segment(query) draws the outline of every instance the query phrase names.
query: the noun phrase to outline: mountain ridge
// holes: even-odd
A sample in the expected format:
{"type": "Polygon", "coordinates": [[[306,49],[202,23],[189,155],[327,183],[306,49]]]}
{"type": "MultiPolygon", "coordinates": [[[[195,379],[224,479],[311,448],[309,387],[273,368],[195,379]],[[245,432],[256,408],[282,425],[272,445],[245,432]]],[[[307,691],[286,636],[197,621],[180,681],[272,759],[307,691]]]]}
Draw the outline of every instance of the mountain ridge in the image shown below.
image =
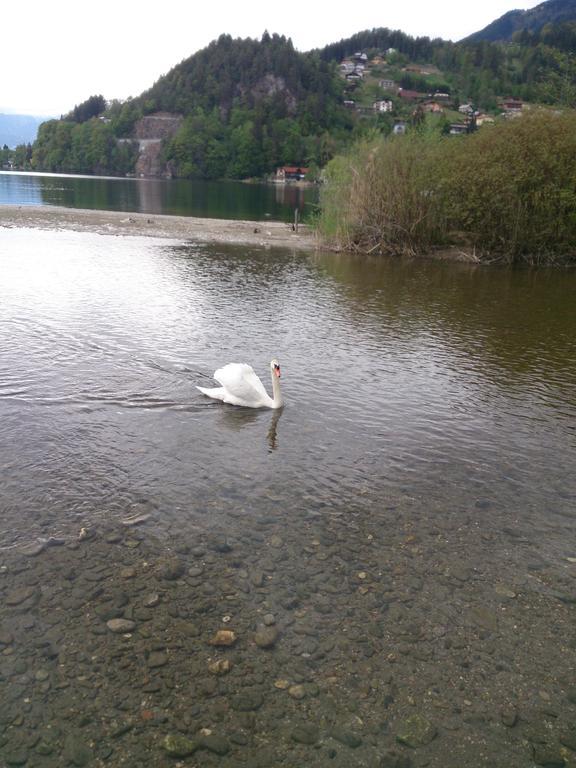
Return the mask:
{"type": "Polygon", "coordinates": [[[0,147],[6,145],[10,148],[14,148],[20,144],[26,144],[35,141],[39,126],[49,118],[45,116],[37,116],[22,114],[18,114],[4,113],[0,112],[0,147]]]}
{"type": "Polygon", "coordinates": [[[529,32],[538,32],[548,24],[560,24],[566,22],[576,21],[576,0],[546,0],[533,8],[526,10],[517,9],[509,11],[482,29],[472,34],[460,41],[462,43],[511,41],[515,33],[525,30],[529,32]]]}

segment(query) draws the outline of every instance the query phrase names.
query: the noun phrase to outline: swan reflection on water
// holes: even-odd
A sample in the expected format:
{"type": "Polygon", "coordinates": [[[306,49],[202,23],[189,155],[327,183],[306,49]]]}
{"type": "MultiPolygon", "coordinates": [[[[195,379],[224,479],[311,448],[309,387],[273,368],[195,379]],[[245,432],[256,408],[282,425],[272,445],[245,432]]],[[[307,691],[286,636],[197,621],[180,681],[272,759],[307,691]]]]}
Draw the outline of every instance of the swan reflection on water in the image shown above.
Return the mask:
{"type": "Polygon", "coordinates": [[[254,425],[259,422],[266,422],[268,426],[266,438],[270,452],[275,450],[278,446],[278,440],[277,436],[279,420],[283,412],[283,408],[279,409],[273,410],[268,421],[268,412],[248,408],[226,407],[218,410],[220,410],[220,421],[227,428],[238,431],[247,426],[254,425]]]}

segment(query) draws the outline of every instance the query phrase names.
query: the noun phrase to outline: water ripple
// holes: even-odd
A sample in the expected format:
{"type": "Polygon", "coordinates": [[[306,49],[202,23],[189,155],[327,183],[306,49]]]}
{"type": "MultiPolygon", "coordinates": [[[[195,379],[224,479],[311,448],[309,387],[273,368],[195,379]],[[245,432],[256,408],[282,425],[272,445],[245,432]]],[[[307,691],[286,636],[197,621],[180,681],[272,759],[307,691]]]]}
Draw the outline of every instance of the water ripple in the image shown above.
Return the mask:
{"type": "Polygon", "coordinates": [[[331,254],[310,255],[222,247],[170,247],[140,239],[5,230],[0,232],[2,281],[0,287],[0,455],[19,459],[3,463],[0,487],[10,537],[41,522],[49,514],[71,519],[118,514],[140,497],[157,505],[158,517],[187,525],[242,508],[256,514],[305,508],[312,514],[348,514],[359,505],[368,510],[424,498],[457,509],[473,506],[478,497],[488,497],[503,516],[528,508],[536,514],[565,516],[570,505],[576,422],[575,318],[572,305],[576,276],[567,272],[539,283],[523,271],[505,273],[445,264],[362,260],[331,254]],[[237,409],[207,400],[194,387],[207,384],[216,368],[230,361],[251,363],[270,389],[268,362],[273,355],[281,358],[286,406],[280,413],[237,409]]]}

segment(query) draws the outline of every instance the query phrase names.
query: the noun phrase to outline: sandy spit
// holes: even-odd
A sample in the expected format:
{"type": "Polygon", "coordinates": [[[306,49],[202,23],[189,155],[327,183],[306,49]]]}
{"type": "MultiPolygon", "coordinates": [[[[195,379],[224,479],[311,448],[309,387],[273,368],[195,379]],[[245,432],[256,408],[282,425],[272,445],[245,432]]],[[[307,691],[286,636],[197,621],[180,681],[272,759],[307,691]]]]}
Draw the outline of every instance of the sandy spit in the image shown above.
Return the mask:
{"type": "Polygon", "coordinates": [[[262,222],[200,218],[176,216],[79,209],[51,206],[25,206],[1,205],[0,210],[0,227],[15,228],[29,228],[55,230],[67,230],[112,235],[144,236],[176,240],[225,243],[258,246],[274,246],[308,250],[316,247],[315,235],[309,227],[301,224],[297,233],[292,230],[291,225],[274,221],[262,222]]]}

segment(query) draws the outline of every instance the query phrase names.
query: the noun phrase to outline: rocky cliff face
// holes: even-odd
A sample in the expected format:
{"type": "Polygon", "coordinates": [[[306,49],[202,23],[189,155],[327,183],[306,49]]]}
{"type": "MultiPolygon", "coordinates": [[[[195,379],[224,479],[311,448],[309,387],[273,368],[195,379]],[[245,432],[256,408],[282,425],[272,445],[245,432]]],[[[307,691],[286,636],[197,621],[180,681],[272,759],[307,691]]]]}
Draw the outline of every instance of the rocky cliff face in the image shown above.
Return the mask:
{"type": "Polygon", "coordinates": [[[139,144],[140,152],[135,169],[136,176],[154,177],[170,175],[167,166],[161,161],[162,142],[173,137],[181,126],[183,119],[182,115],[160,112],[142,118],[135,124],[134,135],[135,139],[139,144]]]}

